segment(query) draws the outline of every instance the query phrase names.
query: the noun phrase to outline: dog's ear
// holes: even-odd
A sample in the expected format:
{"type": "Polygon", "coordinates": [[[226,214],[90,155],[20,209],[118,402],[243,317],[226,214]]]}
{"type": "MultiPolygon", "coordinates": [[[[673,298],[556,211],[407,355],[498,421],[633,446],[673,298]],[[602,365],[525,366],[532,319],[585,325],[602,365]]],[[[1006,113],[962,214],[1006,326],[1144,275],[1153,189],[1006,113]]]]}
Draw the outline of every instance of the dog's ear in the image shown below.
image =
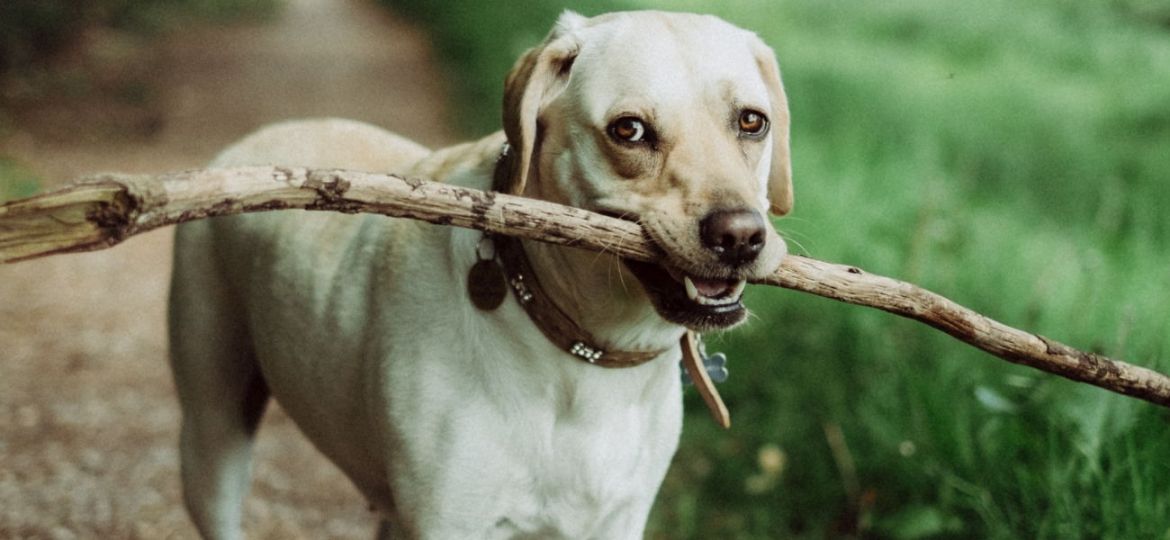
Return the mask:
{"type": "Polygon", "coordinates": [[[539,134],[539,115],[544,106],[564,89],[568,81],[572,65],[580,49],[580,44],[574,31],[584,25],[586,18],[566,10],[542,44],[526,52],[516,63],[506,78],[503,105],[503,126],[514,160],[511,167],[511,174],[504,191],[513,194],[522,194],[532,165],[532,158],[539,134]]]}
{"type": "Polygon", "coordinates": [[[773,51],[758,38],[753,36],[751,41],[753,53],[762,77],[768,89],[771,111],[772,152],[768,188],[768,195],[771,213],[780,216],[785,215],[791,211],[794,203],[789,144],[790,120],[787,98],[781,81],[780,70],[773,51]]]}

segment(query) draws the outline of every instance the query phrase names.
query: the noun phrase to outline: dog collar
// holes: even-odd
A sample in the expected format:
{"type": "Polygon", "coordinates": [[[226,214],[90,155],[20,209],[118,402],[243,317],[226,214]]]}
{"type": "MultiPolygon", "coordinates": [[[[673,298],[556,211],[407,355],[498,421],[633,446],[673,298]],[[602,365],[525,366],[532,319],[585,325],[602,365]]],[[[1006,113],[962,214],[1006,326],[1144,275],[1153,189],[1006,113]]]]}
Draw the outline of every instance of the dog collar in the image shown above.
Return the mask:
{"type": "MultiPolygon", "coordinates": [[[[473,268],[469,284],[473,302],[482,309],[492,310],[503,300],[503,294],[498,288],[499,278],[491,275],[496,269],[490,259],[497,258],[503,269],[503,280],[512,291],[517,301],[546,338],[562,350],[579,359],[598,366],[613,368],[637,366],[653,359],[667,351],[619,351],[603,345],[582,328],[558,305],[545,292],[529,261],[521,241],[513,237],[485,235],[477,252],[479,260],[473,268]],[[481,249],[484,243],[490,243],[492,254],[485,255],[481,249]]],[[[493,190],[506,192],[516,171],[515,155],[508,143],[504,143],[496,162],[493,178],[493,190]]]]}
{"type": "MultiPolygon", "coordinates": [[[[480,244],[491,244],[491,253],[486,255],[477,247],[478,262],[473,266],[469,279],[469,290],[474,304],[480,309],[491,310],[499,306],[505,295],[499,284],[504,281],[530,318],[550,342],[571,355],[590,364],[610,368],[633,367],[649,361],[664,353],[667,349],[652,351],[614,351],[598,345],[598,341],[571,319],[543,290],[529,262],[521,241],[512,237],[485,234],[480,244]],[[499,266],[491,259],[498,259],[505,275],[499,275],[499,266]]],[[[687,329],[680,341],[683,371],[696,387],[716,423],[726,429],[730,427],[730,415],[718,392],[710,375],[721,372],[722,378],[726,378],[726,370],[720,361],[717,366],[709,366],[698,333],[687,329]]],[[[515,159],[509,144],[505,142],[498,157],[493,174],[493,190],[506,192],[515,171],[515,159]]]]}
{"type": "Polygon", "coordinates": [[[548,340],[564,351],[583,361],[603,367],[614,368],[637,366],[653,359],[664,353],[666,349],[647,351],[620,351],[601,345],[599,341],[574,322],[570,316],[546,294],[527,257],[521,241],[512,237],[501,236],[492,238],[498,259],[503,267],[505,280],[517,301],[548,340]]]}

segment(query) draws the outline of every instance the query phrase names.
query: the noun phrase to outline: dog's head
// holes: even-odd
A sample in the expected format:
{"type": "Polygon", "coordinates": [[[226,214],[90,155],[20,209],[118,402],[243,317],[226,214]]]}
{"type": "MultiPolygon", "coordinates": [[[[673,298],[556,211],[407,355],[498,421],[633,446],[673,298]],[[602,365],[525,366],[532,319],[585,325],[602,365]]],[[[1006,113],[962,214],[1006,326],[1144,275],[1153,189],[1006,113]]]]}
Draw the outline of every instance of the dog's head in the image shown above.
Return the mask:
{"type": "Polygon", "coordinates": [[[588,19],[566,11],[542,45],[525,53],[506,80],[503,127],[518,159],[508,191],[554,201],[640,222],[667,256],[659,265],[625,260],[623,271],[635,276],[657,312],[668,321],[701,330],[730,327],[746,318],[741,298],[745,280],[773,272],[786,252],[785,243],[768,223],[767,214],[786,215],[793,203],[789,155],[789,112],[774,53],[753,34],[711,16],[655,12],[618,13],[588,19]]]}

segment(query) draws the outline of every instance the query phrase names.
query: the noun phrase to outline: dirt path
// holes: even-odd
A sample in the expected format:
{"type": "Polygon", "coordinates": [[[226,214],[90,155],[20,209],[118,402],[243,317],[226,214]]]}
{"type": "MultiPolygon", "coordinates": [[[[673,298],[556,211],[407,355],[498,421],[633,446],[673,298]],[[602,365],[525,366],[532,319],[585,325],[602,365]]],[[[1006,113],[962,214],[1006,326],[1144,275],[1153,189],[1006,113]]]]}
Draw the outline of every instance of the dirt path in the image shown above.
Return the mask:
{"type": "MultiPolygon", "coordinates": [[[[112,250],[0,266],[0,538],[195,538],[180,502],[176,445],[179,416],[166,362],[165,299],[170,270],[170,229],[135,238],[112,250]]],[[[66,179],[97,171],[154,172],[201,166],[222,146],[264,123],[290,117],[334,115],[368,120],[434,145],[451,140],[438,96],[445,95],[424,35],[359,0],[291,0],[278,19],[262,26],[185,30],[167,41],[154,77],[161,105],[147,136],[126,140],[98,135],[45,141],[35,125],[18,125],[16,133],[0,141],[0,152],[18,159],[46,179],[66,179]]],[[[355,490],[299,436],[289,419],[274,406],[260,432],[253,492],[245,511],[249,538],[369,538],[375,524],[355,490]]]]}

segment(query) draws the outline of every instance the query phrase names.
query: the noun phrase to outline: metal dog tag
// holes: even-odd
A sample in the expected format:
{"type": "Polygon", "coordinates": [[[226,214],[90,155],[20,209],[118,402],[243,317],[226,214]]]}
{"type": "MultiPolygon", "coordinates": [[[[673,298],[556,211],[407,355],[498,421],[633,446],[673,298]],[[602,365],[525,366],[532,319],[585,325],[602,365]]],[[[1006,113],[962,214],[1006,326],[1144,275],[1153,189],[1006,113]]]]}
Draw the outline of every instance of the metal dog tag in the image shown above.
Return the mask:
{"type": "MultiPolygon", "coordinates": [[[[715,422],[725,429],[729,429],[731,424],[729,412],[717,390],[711,377],[712,365],[708,363],[706,354],[702,349],[700,336],[695,332],[688,330],[684,334],[680,342],[684,375],[691,380],[702,398],[715,422]]],[[[723,371],[723,379],[726,375],[725,368],[722,364],[726,361],[725,356],[715,355],[719,357],[714,362],[718,367],[717,371],[723,371]]]]}
{"type": "Polygon", "coordinates": [[[720,352],[708,356],[704,356],[702,360],[705,368],[713,383],[722,383],[727,380],[729,372],[727,368],[727,358],[724,353],[720,352]]]}
{"type": "MultiPolygon", "coordinates": [[[[697,339],[698,351],[702,366],[713,383],[723,383],[728,379],[729,371],[727,367],[727,358],[725,354],[720,352],[708,355],[704,343],[697,339]]],[[[681,372],[682,381],[684,385],[692,385],[694,382],[688,372],[684,368],[681,372]]]]}
{"type": "Polygon", "coordinates": [[[480,310],[491,311],[499,307],[505,299],[507,292],[506,280],[502,269],[495,259],[494,244],[488,235],[484,235],[477,247],[477,261],[471,268],[468,275],[468,292],[474,305],[480,310]]]}

